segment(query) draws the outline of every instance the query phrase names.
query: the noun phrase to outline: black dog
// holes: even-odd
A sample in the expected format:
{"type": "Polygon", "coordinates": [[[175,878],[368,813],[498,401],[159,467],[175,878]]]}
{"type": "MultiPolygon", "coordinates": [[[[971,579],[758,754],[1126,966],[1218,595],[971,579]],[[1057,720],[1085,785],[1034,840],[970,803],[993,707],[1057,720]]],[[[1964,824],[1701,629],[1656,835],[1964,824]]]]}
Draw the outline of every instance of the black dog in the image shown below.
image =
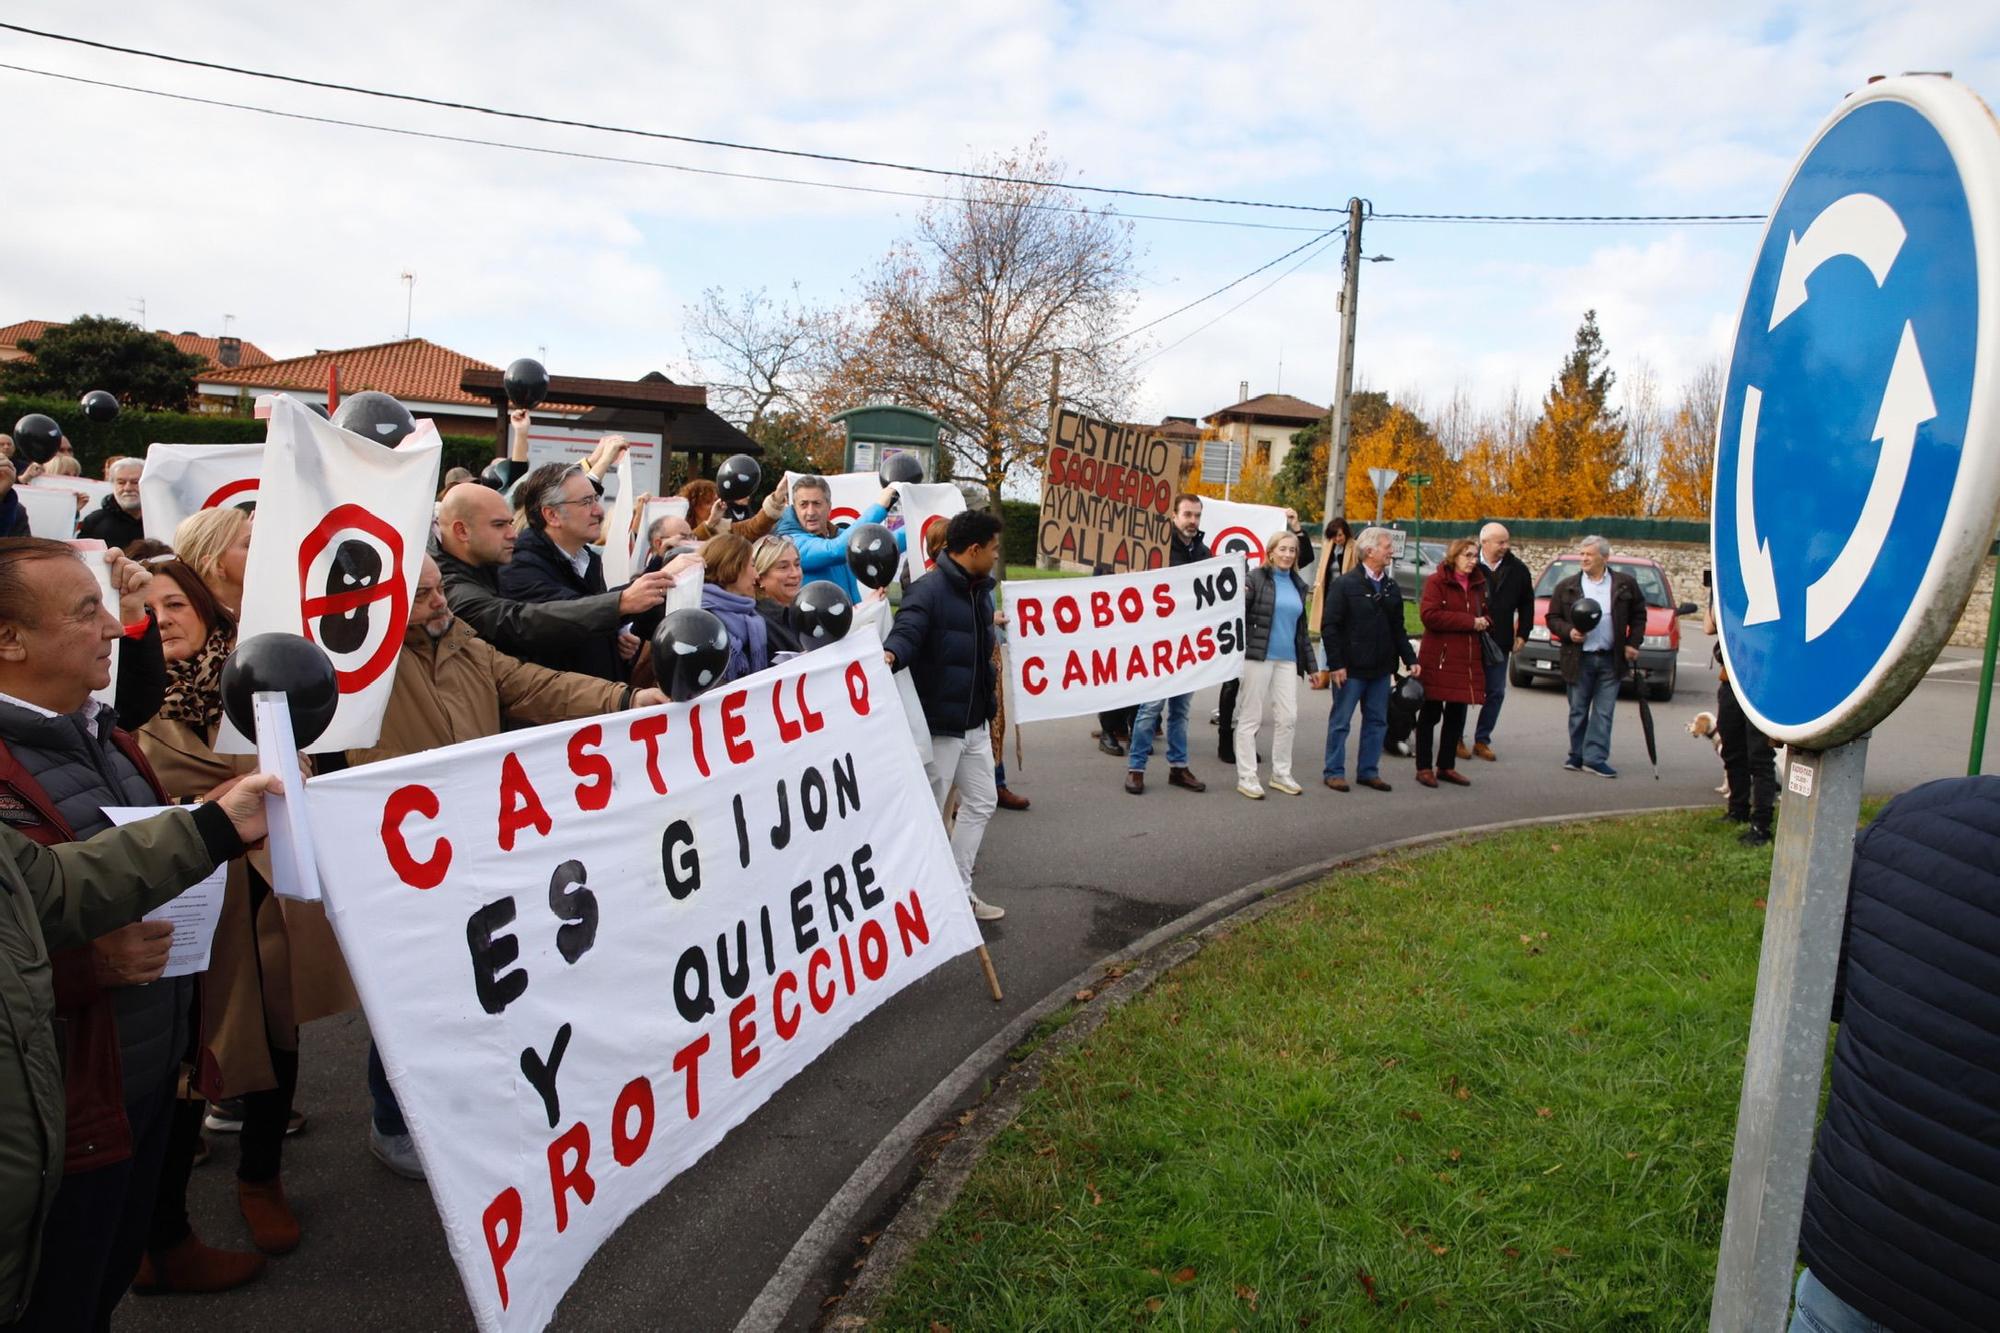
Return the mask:
{"type": "Polygon", "coordinates": [[[1420,705],[1407,702],[1403,696],[1402,685],[1407,677],[1400,672],[1393,675],[1387,714],[1387,730],[1385,740],[1385,753],[1405,757],[1412,756],[1411,738],[1417,724],[1420,705]]]}

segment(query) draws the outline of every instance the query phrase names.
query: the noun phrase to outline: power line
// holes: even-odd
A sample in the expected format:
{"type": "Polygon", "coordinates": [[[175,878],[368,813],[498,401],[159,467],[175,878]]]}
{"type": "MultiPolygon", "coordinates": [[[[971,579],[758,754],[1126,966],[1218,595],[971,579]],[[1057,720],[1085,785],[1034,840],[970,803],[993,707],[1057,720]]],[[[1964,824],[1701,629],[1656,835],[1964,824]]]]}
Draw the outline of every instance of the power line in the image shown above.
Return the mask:
{"type": "MultiPolygon", "coordinates": [[[[1345,213],[1344,207],[1142,190],[1008,176],[679,134],[505,109],[309,78],[175,55],[2,22],[0,29],[46,40],[167,63],[312,88],[540,124],[724,149],[998,184],[1011,184],[1116,196],[1250,208],[1318,213],[1345,213]]],[[[1374,213],[1378,220],[1462,223],[1572,225],[1741,225],[1766,220],[1761,214],[1556,215],[1444,213],[1374,213]]]]}
{"type": "Polygon", "coordinates": [[[1115,344],[1175,317],[1218,296],[1306,249],[1329,238],[1344,233],[1346,229],[1344,225],[1322,232],[1303,243],[1214,290],[1167,313],[1118,335],[1110,341],[1115,344]]]}
{"type": "Polygon", "coordinates": [[[1508,224],[1571,225],[1743,225],[1764,223],[1768,219],[1766,214],[1638,214],[1616,215],[1555,215],[1443,213],[1372,213],[1369,220],[1501,225],[1508,224]]]}
{"type": "MultiPolygon", "coordinates": [[[[363,130],[405,137],[616,165],[638,166],[698,175],[891,197],[943,202],[961,202],[956,196],[756,173],[736,172],[669,162],[493,140],[312,114],[113,82],[1,62],[0,69],[77,84],[212,107],[255,113],[277,118],[363,130]]],[[[1166,222],[1260,230],[1320,233],[1318,227],[1230,219],[1132,213],[1049,203],[1020,201],[1010,205],[1037,211],[1051,211],[1126,220],[1166,222]]]]}
{"type": "Polygon", "coordinates": [[[1343,228],[1327,234],[1318,244],[1318,248],[1305,255],[1297,262],[1235,304],[1176,340],[1131,363],[1135,370],[1183,344],[1247,305],[1327,250],[1343,228]]]}
{"type": "Polygon", "coordinates": [[[1040,180],[919,165],[883,160],[722,140],[530,113],[319,80],[174,55],[1,22],[0,29],[38,38],[162,62],[296,85],[534,123],[726,149],[1000,184],[1012,184],[1129,197],[1241,207],[1324,213],[1345,213],[1344,207],[1237,199],[1040,180]]]}

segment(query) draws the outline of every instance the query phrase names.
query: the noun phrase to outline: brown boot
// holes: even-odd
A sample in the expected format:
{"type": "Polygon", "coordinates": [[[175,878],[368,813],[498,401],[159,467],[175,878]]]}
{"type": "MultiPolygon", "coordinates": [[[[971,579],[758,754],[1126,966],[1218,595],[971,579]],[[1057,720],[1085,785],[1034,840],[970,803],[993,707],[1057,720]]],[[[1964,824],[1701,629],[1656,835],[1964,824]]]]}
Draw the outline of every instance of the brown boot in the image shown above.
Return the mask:
{"type": "Polygon", "coordinates": [[[281,1255],[289,1253],[297,1247],[301,1238],[300,1228],[285,1198],[280,1178],[262,1182],[238,1181],[239,1207],[250,1229],[253,1243],[266,1254],[281,1255]]]}
{"type": "Polygon", "coordinates": [[[1023,811],[1029,809],[1031,803],[1029,799],[1014,793],[1005,786],[997,788],[996,797],[998,807],[1005,810],[1023,811]]]}
{"type": "Polygon", "coordinates": [[[1206,784],[1200,780],[1187,768],[1170,768],[1168,780],[1170,785],[1196,792],[1206,791],[1206,784]]]}
{"type": "Polygon", "coordinates": [[[138,1294],[185,1293],[211,1293],[229,1290],[247,1283],[262,1274],[267,1261],[261,1254],[218,1249],[205,1244],[191,1231],[179,1243],[145,1256],[131,1289],[138,1294]]]}

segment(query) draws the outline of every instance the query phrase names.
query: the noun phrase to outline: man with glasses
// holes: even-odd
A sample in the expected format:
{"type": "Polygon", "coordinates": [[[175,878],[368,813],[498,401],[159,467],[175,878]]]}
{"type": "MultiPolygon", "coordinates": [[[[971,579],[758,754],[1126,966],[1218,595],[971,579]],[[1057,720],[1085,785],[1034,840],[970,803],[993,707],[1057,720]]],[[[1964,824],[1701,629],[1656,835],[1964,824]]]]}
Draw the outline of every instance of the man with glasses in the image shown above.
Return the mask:
{"type": "MultiPolygon", "coordinates": [[[[520,482],[514,494],[527,524],[514,544],[513,557],[500,567],[499,594],[519,602],[546,603],[597,597],[607,592],[600,555],[591,546],[602,539],[605,505],[585,470],[576,464],[548,463],[531,470],[520,482]]],[[[627,623],[606,632],[582,633],[539,640],[524,656],[539,666],[625,681],[642,640],[627,623]]],[[[646,575],[627,588],[634,588],[659,575],[646,575]]],[[[650,591],[633,602],[652,599],[650,591]]]]}

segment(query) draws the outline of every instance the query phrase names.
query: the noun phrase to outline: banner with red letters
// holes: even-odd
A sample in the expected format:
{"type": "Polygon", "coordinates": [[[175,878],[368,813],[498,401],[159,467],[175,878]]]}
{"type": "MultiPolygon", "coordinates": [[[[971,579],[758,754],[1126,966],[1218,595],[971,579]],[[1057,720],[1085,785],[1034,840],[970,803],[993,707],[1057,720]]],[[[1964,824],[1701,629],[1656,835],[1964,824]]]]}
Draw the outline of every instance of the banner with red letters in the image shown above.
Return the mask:
{"type": "Polygon", "coordinates": [[[204,509],[256,503],[265,447],[260,444],[217,445],[156,443],[149,445],[140,484],[144,536],[171,544],[178,525],[186,518],[204,509]]]}
{"type": "MultiPolygon", "coordinates": [[[[246,563],[239,640],[271,631],[302,635],[324,649],[335,667],[340,703],[324,734],[304,748],[314,753],[372,746],[378,738],[430,532],[442,446],[434,425],[426,419],[393,450],[336,426],[282,394],[273,406],[258,492],[258,510],[246,563]]],[[[251,747],[225,724],[216,747],[224,753],[252,752],[251,747]]]]}
{"type": "MultiPolygon", "coordinates": [[[[980,939],[876,635],[865,630],[690,702],[514,732],[316,778],[307,783],[309,818],[320,847],[324,900],[418,1151],[471,1306],[482,1330],[541,1329],[591,1255],[619,1225],[871,1011],[980,939]]],[[[667,1253],[661,1280],[677,1280],[667,1253]]]]}
{"type": "Polygon", "coordinates": [[[1085,715],[1188,693],[1238,677],[1244,660],[1245,564],[1239,553],[1179,567],[1079,579],[1006,581],[1002,586],[1007,617],[1008,718],[1016,723],[1085,715]]]}

